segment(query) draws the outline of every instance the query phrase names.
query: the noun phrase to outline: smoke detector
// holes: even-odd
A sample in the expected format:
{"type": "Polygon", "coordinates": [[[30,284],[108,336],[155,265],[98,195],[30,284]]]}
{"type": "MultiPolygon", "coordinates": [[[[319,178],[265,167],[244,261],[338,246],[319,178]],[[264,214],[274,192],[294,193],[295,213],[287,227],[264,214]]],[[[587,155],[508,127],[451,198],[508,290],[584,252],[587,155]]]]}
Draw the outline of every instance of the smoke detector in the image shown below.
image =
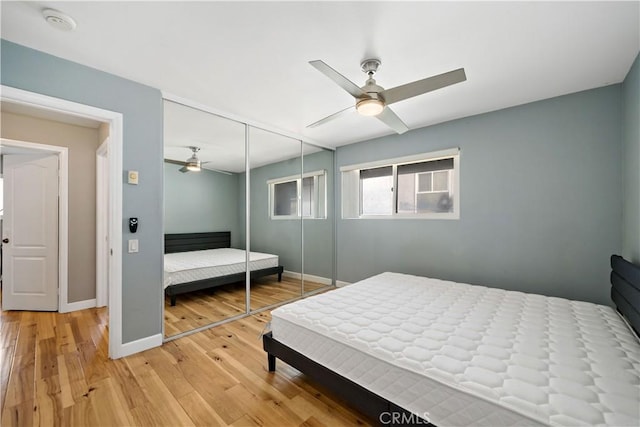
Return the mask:
{"type": "Polygon", "coordinates": [[[77,24],[74,19],[67,15],[59,11],[51,9],[44,9],[42,12],[43,16],[48,23],[55,28],[60,30],[67,31],[71,31],[75,29],[77,24]]]}

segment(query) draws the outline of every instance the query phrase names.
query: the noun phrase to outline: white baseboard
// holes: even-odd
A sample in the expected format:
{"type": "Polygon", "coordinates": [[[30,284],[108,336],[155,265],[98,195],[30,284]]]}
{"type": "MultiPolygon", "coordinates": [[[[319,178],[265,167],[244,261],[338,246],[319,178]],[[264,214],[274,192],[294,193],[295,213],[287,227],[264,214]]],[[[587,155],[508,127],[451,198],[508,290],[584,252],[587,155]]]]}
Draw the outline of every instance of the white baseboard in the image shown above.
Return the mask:
{"type": "Polygon", "coordinates": [[[346,282],[337,280],[336,283],[336,287],[342,287],[347,286],[351,284],[350,282],[346,282]]]}
{"type": "Polygon", "coordinates": [[[87,300],[70,303],[67,303],[64,307],[60,307],[59,312],[64,313],[70,312],[92,308],[96,308],[96,298],[87,300]]]}
{"type": "Polygon", "coordinates": [[[121,347],[114,352],[115,354],[114,359],[124,357],[153,348],[161,346],[163,342],[163,338],[162,334],[158,334],[143,338],[130,342],[122,344],[121,347]]]}
{"type": "MultiPolygon", "coordinates": [[[[312,275],[305,273],[304,276],[305,280],[306,280],[326,285],[332,285],[332,279],[319,276],[312,275]]],[[[301,279],[302,277],[301,273],[284,270],[283,276],[292,278],[297,279],[301,279]]]]}

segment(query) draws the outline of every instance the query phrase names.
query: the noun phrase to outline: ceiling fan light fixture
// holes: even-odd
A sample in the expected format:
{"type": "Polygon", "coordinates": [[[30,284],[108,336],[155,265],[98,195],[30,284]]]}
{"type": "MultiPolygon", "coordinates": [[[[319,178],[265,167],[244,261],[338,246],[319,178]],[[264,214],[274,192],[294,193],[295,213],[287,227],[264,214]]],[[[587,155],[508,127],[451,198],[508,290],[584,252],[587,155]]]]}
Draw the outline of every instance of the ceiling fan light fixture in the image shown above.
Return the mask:
{"type": "Polygon", "coordinates": [[[369,98],[367,99],[363,99],[357,102],[356,106],[356,110],[357,110],[359,114],[366,116],[375,116],[381,113],[384,109],[384,104],[381,100],[373,98],[369,98]]]}
{"type": "Polygon", "coordinates": [[[200,161],[197,157],[193,156],[192,157],[188,159],[185,165],[186,169],[193,172],[197,172],[201,171],[201,163],[200,161]]]}

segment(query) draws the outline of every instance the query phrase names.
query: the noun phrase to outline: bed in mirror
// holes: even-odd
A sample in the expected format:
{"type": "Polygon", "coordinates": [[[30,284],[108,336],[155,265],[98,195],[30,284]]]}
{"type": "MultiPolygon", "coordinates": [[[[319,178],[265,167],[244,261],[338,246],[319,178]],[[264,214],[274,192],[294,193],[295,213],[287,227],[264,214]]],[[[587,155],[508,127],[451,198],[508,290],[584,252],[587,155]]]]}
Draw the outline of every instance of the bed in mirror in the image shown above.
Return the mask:
{"type": "Polygon", "coordinates": [[[173,339],[187,333],[270,308],[328,289],[334,284],[334,259],[333,152],[292,138],[172,101],[164,100],[164,245],[164,339],[173,339]]]}
{"type": "Polygon", "coordinates": [[[245,199],[245,189],[241,181],[245,168],[245,124],[166,100],[164,106],[164,229],[165,233],[164,296],[164,335],[170,337],[241,315],[246,312],[246,292],[245,285],[246,257],[244,249],[245,212],[240,203],[245,199]]]}

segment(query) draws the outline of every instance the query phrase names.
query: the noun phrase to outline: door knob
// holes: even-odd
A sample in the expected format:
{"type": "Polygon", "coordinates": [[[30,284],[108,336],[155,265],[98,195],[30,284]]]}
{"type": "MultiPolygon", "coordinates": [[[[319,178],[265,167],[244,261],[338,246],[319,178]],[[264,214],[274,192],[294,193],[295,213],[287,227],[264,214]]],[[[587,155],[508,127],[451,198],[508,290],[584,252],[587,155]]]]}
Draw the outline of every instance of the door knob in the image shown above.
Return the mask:
{"type": "Polygon", "coordinates": [[[4,243],[9,243],[9,239],[7,238],[5,238],[1,241],[4,243]]]}

